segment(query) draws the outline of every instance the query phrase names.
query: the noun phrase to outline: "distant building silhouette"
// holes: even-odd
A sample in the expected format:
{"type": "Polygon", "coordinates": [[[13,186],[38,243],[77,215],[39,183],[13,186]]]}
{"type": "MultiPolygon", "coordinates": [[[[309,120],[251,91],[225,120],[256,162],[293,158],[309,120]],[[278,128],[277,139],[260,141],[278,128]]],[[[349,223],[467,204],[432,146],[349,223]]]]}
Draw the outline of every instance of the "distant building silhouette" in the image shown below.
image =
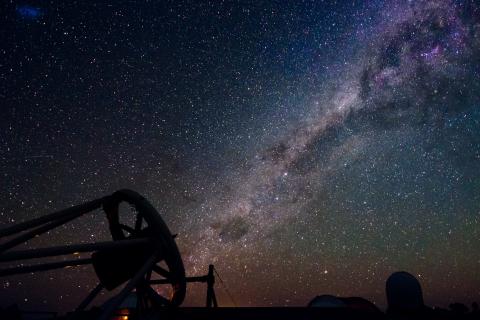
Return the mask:
{"type": "Polygon", "coordinates": [[[425,308],[421,286],[418,280],[412,275],[406,272],[394,272],[388,279],[386,283],[386,293],[388,305],[388,313],[399,313],[420,311],[425,308]]]}
{"type": "Polygon", "coordinates": [[[347,304],[348,308],[359,311],[366,312],[380,313],[381,312],[375,305],[375,304],[364,298],[360,297],[346,297],[344,298],[340,298],[343,302],[347,304]]]}
{"type": "Polygon", "coordinates": [[[476,315],[480,315],[480,313],[479,306],[477,302],[473,302],[472,305],[472,314],[476,315]]]}
{"type": "Polygon", "coordinates": [[[344,309],[348,309],[349,311],[365,313],[380,313],[380,310],[371,302],[363,298],[359,297],[338,297],[330,295],[320,295],[322,296],[317,296],[309,302],[308,307],[313,307],[331,309],[337,309],[339,308],[344,309]]]}
{"type": "Polygon", "coordinates": [[[468,307],[464,304],[462,303],[456,302],[449,305],[450,310],[456,314],[459,315],[467,314],[469,311],[468,307]]]}
{"type": "Polygon", "coordinates": [[[346,303],[341,300],[341,299],[331,295],[319,295],[321,296],[317,296],[309,302],[308,307],[330,308],[345,308],[347,307],[346,303]]]}

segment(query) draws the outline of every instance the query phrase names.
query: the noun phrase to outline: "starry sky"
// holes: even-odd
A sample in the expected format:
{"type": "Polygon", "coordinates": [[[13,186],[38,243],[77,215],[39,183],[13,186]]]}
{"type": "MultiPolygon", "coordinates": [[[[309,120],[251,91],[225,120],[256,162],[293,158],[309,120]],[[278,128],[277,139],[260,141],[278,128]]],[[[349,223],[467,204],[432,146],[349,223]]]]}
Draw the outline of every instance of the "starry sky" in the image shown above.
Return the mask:
{"type": "MultiPolygon", "coordinates": [[[[300,306],[319,294],[364,297],[385,308],[384,283],[393,271],[406,270],[422,282],[426,304],[445,306],[456,300],[469,304],[480,297],[480,5],[475,1],[135,1],[51,1],[7,1],[1,4],[0,83],[0,225],[9,225],[106,195],[124,187],[143,193],[160,212],[176,237],[188,275],[203,274],[213,262],[225,285],[216,288],[220,305],[259,306],[300,306]]],[[[72,310],[97,282],[89,266],[74,269],[1,279],[0,299],[5,306],[16,301],[23,309],[72,310]]],[[[33,240],[31,247],[99,241],[110,238],[104,215],[99,211],[33,240]]],[[[204,305],[205,287],[193,284],[188,290],[185,305],[204,305]]]]}

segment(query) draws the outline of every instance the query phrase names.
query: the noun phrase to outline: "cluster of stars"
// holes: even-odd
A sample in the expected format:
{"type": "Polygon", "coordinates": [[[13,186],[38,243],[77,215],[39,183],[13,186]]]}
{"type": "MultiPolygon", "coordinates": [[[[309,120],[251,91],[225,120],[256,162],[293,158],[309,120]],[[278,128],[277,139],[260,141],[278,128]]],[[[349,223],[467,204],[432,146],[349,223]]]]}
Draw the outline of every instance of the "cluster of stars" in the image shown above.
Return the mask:
{"type": "MultiPolygon", "coordinates": [[[[0,50],[0,92],[4,113],[0,119],[0,179],[5,189],[0,194],[0,224],[11,224],[102,196],[122,188],[135,189],[152,202],[175,234],[188,274],[202,274],[213,262],[239,305],[304,305],[318,294],[363,296],[384,306],[384,283],[390,273],[403,269],[419,276],[428,305],[479,298],[480,166],[480,64],[480,9],[474,1],[439,1],[399,3],[394,1],[342,2],[321,1],[232,3],[224,1],[160,3],[145,1],[92,5],[81,2],[52,2],[50,6],[7,5],[2,22],[3,38],[0,50]]],[[[0,300],[6,303],[20,302],[27,308],[71,310],[96,283],[93,270],[85,268],[3,279],[0,300]]],[[[109,238],[105,217],[99,212],[49,234],[48,240],[36,239],[38,245],[100,241],[109,238]]],[[[186,305],[202,305],[205,294],[199,287],[188,291],[186,305]]],[[[229,296],[219,287],[219,303],[229,303],[229,296]]]]}

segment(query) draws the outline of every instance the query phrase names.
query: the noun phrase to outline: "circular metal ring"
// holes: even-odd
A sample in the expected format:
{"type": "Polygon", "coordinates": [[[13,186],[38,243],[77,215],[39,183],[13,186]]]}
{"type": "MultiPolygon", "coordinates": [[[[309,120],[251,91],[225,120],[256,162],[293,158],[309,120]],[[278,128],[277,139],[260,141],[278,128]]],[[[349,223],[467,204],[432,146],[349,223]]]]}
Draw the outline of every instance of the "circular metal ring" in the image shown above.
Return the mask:
{"type": "Polygon", "coordinates": [[[107,215],[110,230],[113,240],[117,241],[126,239],[125,231],[130,232],[130,237],[134,237],[140,235],[146,235],[157,249],[159,254],[157,263],[163,260],[169,269],[167,271],[157,266],[152,269],[164,277],[172,284],[173,293],[168,299],[170,306],[178,306],[183,302],[186,292],[186,282],[185,271],[182,259],[175,241],[167,226],[156,209],[142,196],[136,192],[128,189],[122,189],[105,198],[103,208],[107,215]],[[134,228],[121,224],[119,214],[119,206],[121,202],[126,202],[133,206],[137,212],[137,216],[134,228]],[[142,221],[145,221],[148,227],[142,229],[142,221]]]}

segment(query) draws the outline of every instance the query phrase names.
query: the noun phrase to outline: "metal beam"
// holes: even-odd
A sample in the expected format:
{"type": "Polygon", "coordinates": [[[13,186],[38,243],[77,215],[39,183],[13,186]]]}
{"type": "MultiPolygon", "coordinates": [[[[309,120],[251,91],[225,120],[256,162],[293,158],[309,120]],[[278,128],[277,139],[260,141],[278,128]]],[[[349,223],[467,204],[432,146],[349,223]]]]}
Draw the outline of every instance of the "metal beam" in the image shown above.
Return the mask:
{"type": "Polygon", "coordinates": [[[206,307],[209,308],[213,306],[216,307],[218,306],[215,294],[214,287],[215,280],[214,273],[214,267],[213,265],[209,265],[209,271],[207,277],[207,290],[206,303],[206,307]]]}
{"type": "Polygon", "coordinates": [[[55,269],[61,269],[61,268],[77,266],[82,265],[89,264],[93,261],[90,257],[85,259],[78,259],[49,263],[33,265],[13,267],[12,268],[0,269],[0,277],[18,274],[31,273],[31,272],[44,271],[55,269]]]}
{"type": "Polygon", "coordinates": [[[115,297],[112,300],[106,307],[104,311],[98,320],[108,320],[112,314],[125,299],[130,292],[136,287],[139,282],[143,280],[144,275],[150,270],[155,263],[157,259],[157,254],[153,254],[145,263],[143,266],[135,275],[125,286],[119,294],[115,297]]]}
{"type": "MultiPolygon", "coordinates": [[[[208,281],[208,276],[197,276],[195,277],[186,277],[186,282],[203,282],[203,283],[208,281]]],[[[150,280],[149,283],[154,285],[157,284],[169,284],[173,283],[173,281],[168,279],[156,279],[154,280],[150,280]]]]}
{"type": "Polygon", "coordinates": [[[0,238],[24,231],[51,221],[63,218],[71,215],[77,213],[80,215],[94,210],[101,207],[101,206],[105,198],[101,198],[82,204],[71,207],[60,211],[27,221],[8,227],[0,229],[0,238]]]}
{"type": "Polygon", "coordinates": [[[76,218],[79,214],[72,214],[69,216],[63,217],[63,218],[43,225],[35,229],[22,234],[19,236],[4,243],[0,245],[0,254],[16,246],[25,242],[46,232],[57,227],[66,223],[76,218]]]}
{"type": "Polygon", "coordinates": [[[134,246],[146,245],[151,242],[146,238],[138,238],[140,239],[125,240],[102,242],[86,244],[81,244],[66,246],[61,246],[45,248],[41,248],[26,250],[13,251],[2,254],[0,254],[0,262],[27,259],[41,258],[50,256],[54,256],[84,252],[88,252],[106,249],[116,249],[134,246]]]}
{"type": "Polygon", "coordinates": [[[89,294],[81,303],[76,309],[75,312],[80,312],[84,310],[93,300],[102,290],[104,288],[102,284],[100,282],[89,294]]]}

